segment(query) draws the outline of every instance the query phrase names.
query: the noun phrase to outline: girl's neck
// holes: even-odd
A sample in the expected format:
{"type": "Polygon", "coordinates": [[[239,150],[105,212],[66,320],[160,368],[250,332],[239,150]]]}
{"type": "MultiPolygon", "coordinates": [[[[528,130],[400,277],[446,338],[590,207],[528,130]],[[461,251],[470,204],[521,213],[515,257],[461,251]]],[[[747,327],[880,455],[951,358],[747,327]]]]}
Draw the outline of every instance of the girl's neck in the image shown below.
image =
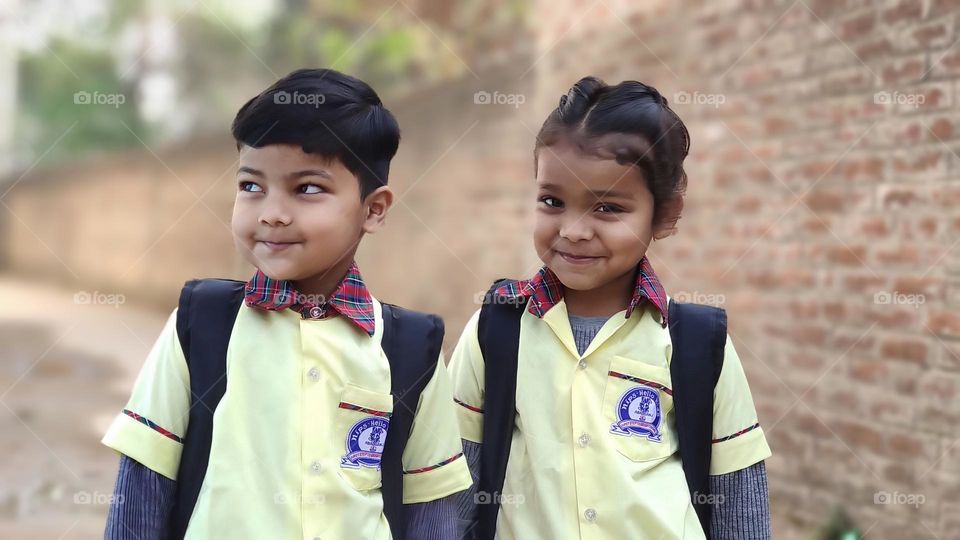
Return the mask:
{"type": "Polygon", "coordinates": [[[610,316],[622,310],[626,309],[632,297],[635,286],[635,271],[632,270],[594,289],[580,291],[564,287],[564,300],[566,304],[568,313],[575,315],[587,317],[602,316],[610,316]]]}

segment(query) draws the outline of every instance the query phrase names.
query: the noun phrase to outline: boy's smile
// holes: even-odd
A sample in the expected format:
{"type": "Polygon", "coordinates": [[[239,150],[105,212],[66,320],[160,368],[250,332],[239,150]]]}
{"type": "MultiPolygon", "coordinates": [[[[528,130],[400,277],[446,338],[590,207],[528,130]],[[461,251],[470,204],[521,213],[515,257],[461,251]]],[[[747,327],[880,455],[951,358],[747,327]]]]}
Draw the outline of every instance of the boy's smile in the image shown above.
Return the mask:
{"type": "MultiPolygon", "coordinates": [[[[612,159],[602,159],[584,153],[571,144],[565,142],[541,149],[537,166],[537,205],[534,241],[537,252],[544,264],[557,275],[566,290],[565,294],[568,304],[575,302],[579,292],[591,292],[589,304],[599,307],[596,300],[611,298],[600,311],[616,311],[625,307],[630,297],[637,264],[644,256],[655,232],[653,223],[654,201],[641,172],[635,166],[623,165],[612,159]]],[[[580,311],[592,311],[591,307],[580,304],[580,311]]]]}
{"type": "Polygon", "coordinates": [[[304,152],[299,146],[275,144],[257,148],[243,146],[237,177],[238,187],[232,223],[236,246],[248,261],[273,279],[292,281],[299,293],[324,295],[331,292],[350,266],[362,235],[379,228],[392,197],[388,187],[380,187],[361,201],[358,179],[338,160],[304,152]]]}

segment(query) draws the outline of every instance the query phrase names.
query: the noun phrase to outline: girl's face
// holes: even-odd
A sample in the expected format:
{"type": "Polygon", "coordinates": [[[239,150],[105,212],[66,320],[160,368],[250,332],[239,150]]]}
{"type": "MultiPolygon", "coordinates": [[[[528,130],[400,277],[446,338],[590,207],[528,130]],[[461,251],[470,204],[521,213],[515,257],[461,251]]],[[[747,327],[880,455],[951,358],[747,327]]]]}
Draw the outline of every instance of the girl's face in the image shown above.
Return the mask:
{"type": "Polygon", "coordinates": [[[537,168],[537,204],[534,238],[535,247],[540,258],[547,267],[555,273],[565,287],[579,291],[593,290],[630,274],[631,278],[657,230],[653,225],[654,200],[641,173],[636,167],[618,164],[615,160],[598,158],[583,154],[571,144],[563,142],[540,149],[537,168]]]}

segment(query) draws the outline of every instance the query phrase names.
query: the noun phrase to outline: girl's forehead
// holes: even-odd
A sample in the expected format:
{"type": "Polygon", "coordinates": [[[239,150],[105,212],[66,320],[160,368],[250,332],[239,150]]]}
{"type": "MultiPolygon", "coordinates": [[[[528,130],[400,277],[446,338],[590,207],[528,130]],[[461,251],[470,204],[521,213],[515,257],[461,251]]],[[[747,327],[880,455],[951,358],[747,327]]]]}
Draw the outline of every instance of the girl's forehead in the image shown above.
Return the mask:
{"type": "Polygon", "coordinates": [[[594,194],[598,192],[618,192],[626,194],[634,194],[641,191],[645,188],[640,170],[631,165],[618,163],[615,159],[606,159],[581,152],[569,147],[546,147],[540,150],[538,161],[537,184],[544,189],[552,189],[573,194],[594,194]]]}

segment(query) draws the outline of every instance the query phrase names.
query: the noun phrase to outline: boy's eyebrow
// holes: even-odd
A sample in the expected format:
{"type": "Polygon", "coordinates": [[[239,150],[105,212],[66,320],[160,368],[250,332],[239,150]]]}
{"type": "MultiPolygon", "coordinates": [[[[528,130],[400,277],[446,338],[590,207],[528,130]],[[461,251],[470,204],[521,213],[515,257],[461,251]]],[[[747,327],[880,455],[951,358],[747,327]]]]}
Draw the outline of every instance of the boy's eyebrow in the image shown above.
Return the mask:
{"type": "Polygon", "coordinates": [[[265,177],[264,173],[258,170],[245,166],[241,166],[238,170],[238,174],[243,173],[252,174],[250,175],[261,177],[265,177]]]}
{"type": "MultiPolygon", "coordinates": [[[[289,173],[286,177],[288,180],[301,178],[307,176],[319,176],[333,181],[333,177],[327,171],[320,169],[308,169],[289,173]]],[[[262,178],[266,176],[263,172],[253,168],[245,166],[241,166],[238,170],[238,174],[245,173],[262,178]]]]}

